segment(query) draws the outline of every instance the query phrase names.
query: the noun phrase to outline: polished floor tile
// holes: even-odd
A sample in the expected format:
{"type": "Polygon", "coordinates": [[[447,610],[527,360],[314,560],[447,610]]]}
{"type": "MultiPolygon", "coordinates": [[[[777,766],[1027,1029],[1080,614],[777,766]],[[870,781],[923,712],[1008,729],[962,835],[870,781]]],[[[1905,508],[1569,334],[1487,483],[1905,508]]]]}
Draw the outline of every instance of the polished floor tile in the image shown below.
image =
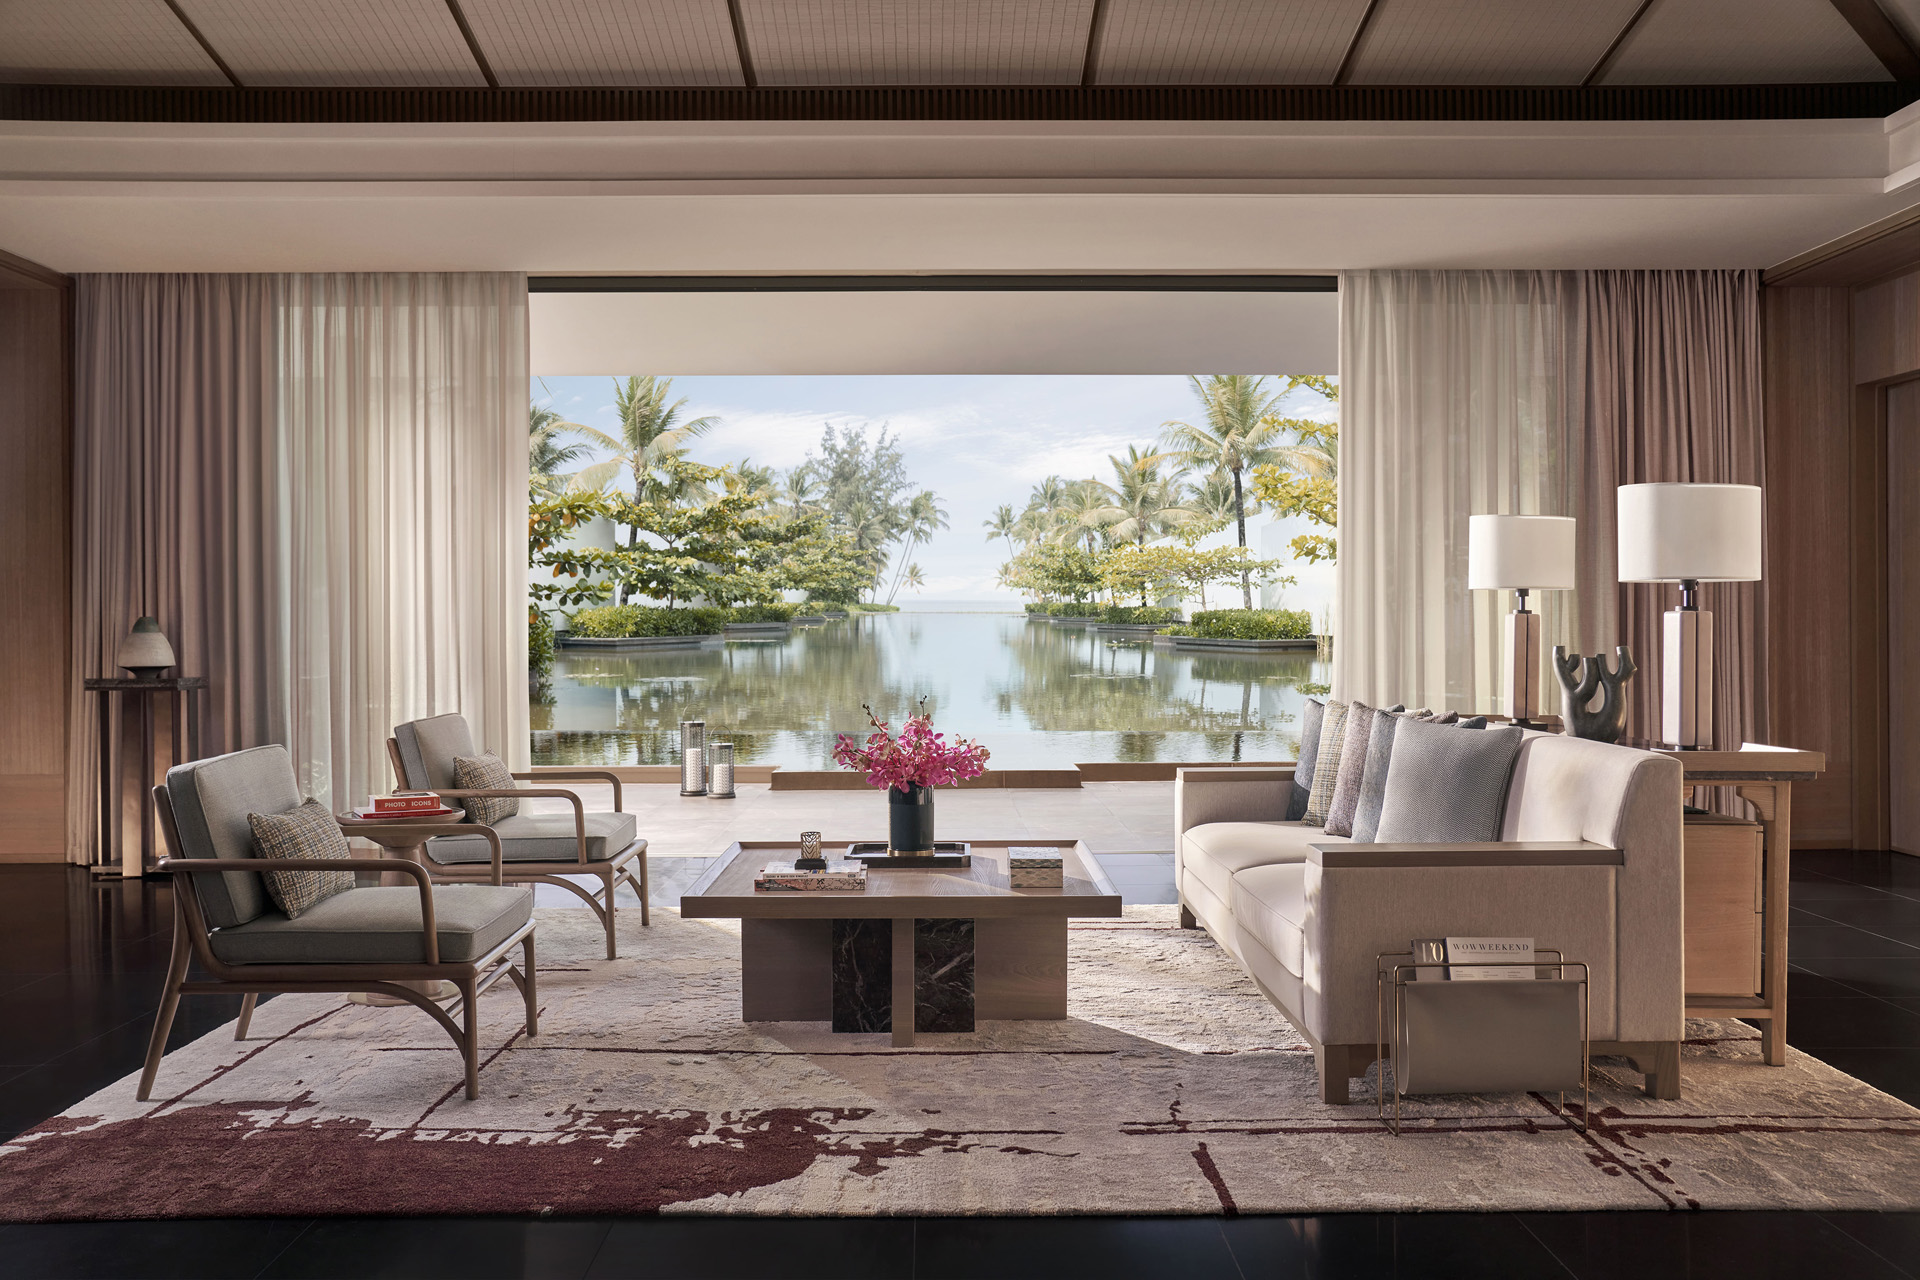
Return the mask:
{"type": "Polygon", "coordinates": [[[1803,948],[1792,951],[1794,967],[1838,982],[1861,994],[1885,997],[1920,997],[1920,951],[1910,955],[1886,956],[1820,956],[1809,954],[1803,948]]]}
{"type": "Polygon", "coordinates": [[[1238,1266],[1217,1218],[1040,1218],[1006,1219],[926,1219],[918,1222],[913,1274],[916,1280],[1052,1280],[1065,1275],[1099,1276],[1106,1280],[1177,1276],[1205,1280],[1255,1274],[1238,1266]]]}
{"type": "Polygon", "coordinates": [[[1920,1047],[1920,1015],[1884,1000],[1865,996],[1808,998],[1795,1000],[1788,1009],[1788,1037],[1791,1044],[1816,1053],[1825,1047],[1920,1047]]]}
{"type": "Polygon", "coordinates": [[[1794,960],[1810,967],[1810,961],[1834,958],[1875,957],[1897,959],[1920,960],[1920,948],[1847,925],[1834,923],[1821,925],[1794,925],[1789,932],[1789,953],[1794,960]]]}
{"type": "Polygon", "coordinates": [[[258,1274],[278,1280],[303,1280],[339,1277],[406,1280],[579,1280],[588,1273],[610,1230],[609,1221],[533,1220],[505,1218],[379,1219],[317,1219],[258,1274]]]}
{"type": "Polygon", "coordinates": [[[614,1222],[587,1275],[592,1280],[751,1280],[777,1275],[784,1280],[888,1280],[915,1275],[916,1221],[909,1219],[867,1218],[821,1219],[661,1217],[614,1222]]]}
{"type": "Polygon", "coordinates": [[[225,1219],[212,1221],[191,1220],[18,1225],[0,1232],[0,1274],[38,1280],[173,1280],[220,1280],[257,1277],[307,1229],[306,1219],[225,1219]]]}
{"type": "Polygon", "coordinates": [[[1569,1275],[1546,1246],[1525,1229],[1513,1215],[1502,1213],[1361,1214],[1284,1217],[1248,1217],[1225,1220],[1221,1226],[1242,1275],[1249,1277],[1299,1277],[1303,1280],[1522,1280],[1569,1275]]]}
{"type": "Polygon", "coordinates": [[[1708,1277],[1846,1277],[1850,1280],[1899,1280],[1907,1273],[1817,1213],[1713,1213],[1654,1214],[1602,1213],[1519,1215],[1522,1223],[1572,1275],[1581,1280],[1698,1280],[1708,1277]]]}

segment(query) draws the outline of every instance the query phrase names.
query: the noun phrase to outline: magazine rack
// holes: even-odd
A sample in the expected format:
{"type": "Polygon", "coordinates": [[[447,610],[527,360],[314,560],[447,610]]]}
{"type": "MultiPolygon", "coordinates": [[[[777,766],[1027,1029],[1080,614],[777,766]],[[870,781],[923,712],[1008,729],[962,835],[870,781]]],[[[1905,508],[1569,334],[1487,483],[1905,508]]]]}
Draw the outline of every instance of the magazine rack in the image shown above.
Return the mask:
{"type": "Polygon", "coordinates": [[[1537,951],[1533,979],[1449,980],[1452,970],[1489,966],[1454,962],[1415,962],[1410,952],[1377,956],[1378,1003],[1376,1024],[1377,1102],[1381,1119],[1386,1120],[1385,1076],[1390,1065],[1393,1077],[1392,1133],[1400,1134],[1402,1095],[1520,1092],[1558,1093],[1560,1117],[1567,1118],[1566,1093],[1578,1089],[1584,1098],[1578,1128],[1585,1133],[1590,1100],[1588,974],[1585,963],[1567,961],[1558,950],[1537,951]]]}

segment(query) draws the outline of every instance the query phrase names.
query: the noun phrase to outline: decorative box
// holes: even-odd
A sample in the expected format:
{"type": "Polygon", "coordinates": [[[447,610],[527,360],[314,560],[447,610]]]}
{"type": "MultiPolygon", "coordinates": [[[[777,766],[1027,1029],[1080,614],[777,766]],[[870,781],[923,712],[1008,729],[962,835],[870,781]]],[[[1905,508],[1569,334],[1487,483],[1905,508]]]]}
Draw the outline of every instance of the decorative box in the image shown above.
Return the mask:
{"type": "Polygon", "coordinates": [[[1052,847],[1033,847],[1013,846],[1008,848],[1011,888],[1063,888],[1063,860],[1059,849],[1052,847]]]}
{"type": "Polygon", "coordinates": [[[759,892],[833,892],[864,891],[866,884],[866,869],[861,864],[843,861],[830,862],[824,871],[797,870],[791,861],[768,863],[754,879],[754,891],[759,892]]]}

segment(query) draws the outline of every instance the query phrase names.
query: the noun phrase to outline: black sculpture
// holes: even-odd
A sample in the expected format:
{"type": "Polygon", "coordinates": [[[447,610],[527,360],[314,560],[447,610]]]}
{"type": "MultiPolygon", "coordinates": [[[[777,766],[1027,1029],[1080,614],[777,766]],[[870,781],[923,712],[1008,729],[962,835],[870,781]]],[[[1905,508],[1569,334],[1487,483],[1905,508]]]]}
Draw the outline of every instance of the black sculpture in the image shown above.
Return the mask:
{"type": "Polygon", "coordinates": [[[1623,734],[1626,710],[1623,689],[1638,670],[1627,645],[1618,646],[1619,669],[1610,671],[1604,654],[1590,657],[1568,656],[1565,645],[1553,648],[1553,660],[1563,691],[1563,710],[1569,734],[1612,744],[1623,734]],[[1597,711],[1589,705],[1596,691],[1604,686],[1604,696],[1597,711]]]}

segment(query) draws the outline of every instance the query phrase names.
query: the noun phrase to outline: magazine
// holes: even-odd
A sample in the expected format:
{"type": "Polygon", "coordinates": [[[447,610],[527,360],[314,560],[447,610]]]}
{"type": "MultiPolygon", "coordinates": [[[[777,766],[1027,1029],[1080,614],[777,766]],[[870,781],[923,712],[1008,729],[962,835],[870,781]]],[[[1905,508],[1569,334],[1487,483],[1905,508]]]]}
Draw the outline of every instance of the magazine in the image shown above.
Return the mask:
{"type": "Polygon", "coordinates": [[[1464,937],[1450,936],[1445,939],[1446,960],[1456,967],[1447,970],[1450,978],[1457,981],[1472,981],[1530,979],[1535,975],[1534,959],[1535,951],[1533,938],[1497,937],[1464,937]],[[1523,963],[1497,963],[1502,961],[1523,963]]]}

